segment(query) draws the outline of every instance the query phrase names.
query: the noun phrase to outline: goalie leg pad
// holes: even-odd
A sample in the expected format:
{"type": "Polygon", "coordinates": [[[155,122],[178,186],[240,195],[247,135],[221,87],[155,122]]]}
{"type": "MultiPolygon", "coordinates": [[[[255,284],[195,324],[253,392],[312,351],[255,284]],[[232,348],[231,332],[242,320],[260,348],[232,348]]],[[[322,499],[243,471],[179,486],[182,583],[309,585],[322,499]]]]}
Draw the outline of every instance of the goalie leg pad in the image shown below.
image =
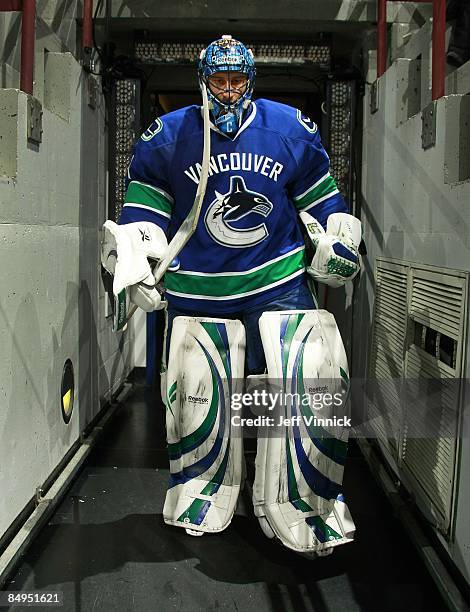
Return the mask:
{"type": "Polygon", "coordinates": [[[258,438],[253,499],[255,513],[265,534],[276,537],[287,547],[297,552],[314,556],[327,554],[331,548],[353,540],[355,527],[342,493],[342,479],[348,439],[348,402],[349,379],[345,350],[333,315],[323,310],[304,311],[266,312],[260,317],[260,330],[268,368],[270,398],[277,397],[276,412],[270,414],[278,426],[263,429],[258,438]],[[327,406],[330,396],[335,399],[336,405],[327,406]]]}
{"type": "Polygon", "coordinates": [[[244,371],[245,331],[241,321],[181,316],[174,319],[172,328],[167,372],[166,415],[168,451],[170,462],[170,478],[163,513],[165,523],[184,528],[190,533],[220,532],[229,525],[235,510],[241,483],[242,472],[243,444],[240,427],[237,431],[232,427],[231,395],[242,391],[244,371]]]}

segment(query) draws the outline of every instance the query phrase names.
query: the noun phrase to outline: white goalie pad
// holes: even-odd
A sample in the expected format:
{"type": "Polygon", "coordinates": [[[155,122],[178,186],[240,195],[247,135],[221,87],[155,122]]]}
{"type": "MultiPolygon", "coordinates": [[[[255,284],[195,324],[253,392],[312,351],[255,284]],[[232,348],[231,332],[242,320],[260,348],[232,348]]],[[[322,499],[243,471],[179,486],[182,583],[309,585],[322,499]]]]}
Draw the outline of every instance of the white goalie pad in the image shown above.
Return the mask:
{"type": "Polygon", "coordinates": [[[235,430],[232,425],[231,397],[242,390],[244,373],[245,331],[241,321],[193,317],[175,317],[172,328],[167,371],[166,415],[168,449],[170,464],[170,478],[163,511],[165,523],[184,528],[193,535],[201,535],[205,532],[220,532],[229,525],[235,510],[241,483],[243,452],[243,442],[240,429],[235,430]]]}
{"type": "Polygon", "coordinates": [[[258,440],[253,498],[255,513],[265,534],[269,537],[276,537],[287,547],[297,552],[313,555],[328,555],[334,547],[353,540],[355,527],[342,493],[342,483],[349,431],[349,415],[348,402],[349,380],[346,353],[333,315],[323,310],[267,312],[262,315],[259,324],[268,370],[270,398],[276,398],[275,407],[269,414],[276,427],[266,427],[258,433],[258,440]]]}

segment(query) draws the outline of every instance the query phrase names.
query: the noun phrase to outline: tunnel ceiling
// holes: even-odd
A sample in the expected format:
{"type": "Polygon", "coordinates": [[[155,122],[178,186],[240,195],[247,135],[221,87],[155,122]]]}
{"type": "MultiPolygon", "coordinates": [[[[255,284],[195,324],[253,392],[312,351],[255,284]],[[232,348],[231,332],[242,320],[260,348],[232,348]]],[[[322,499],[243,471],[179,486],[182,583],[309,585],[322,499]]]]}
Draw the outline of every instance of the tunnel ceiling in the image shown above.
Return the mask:
{"type": "MultiPolygon", "coordinates": [[[[166,27],[172,27],[171,21],[179,20],[181,24],[173,24],[177,29],[185,20],[189,28],[206,26],[211,30],[215,27],[229,24],[234,20],[247,25],[251,22],[256,23],[267,31],[276,22],[284,27],[297,21],[300,27],[310,27],[319,22],[332,24],[349,23],[372,23],[376,21],[376,10],[377,0],[296,0],[290,3],[283,0],[270,0],[269,4],[256,0],[228,3],[222,0],[160,0],[156,2],[152,0],[108,0],[108,9],[112,18],[116,20],[129,18],[143,20],[147,27],[153,27],[153,21],[167,20],[166,27]]],[[[432,8],[426,4],[392,2],[388,8],[387,19],[405,23],[415,18],[417,13],[427,16],[431,16],[432,8]]]]}
{"type": "MultiPolygon", "coordinates": [[[[269,4],[257,0],[229,3],[219,0],[126,0],[108,0],[102,3],[102,11],[95,22],[96,33],[101,38],[114,41],[121,52],[132,53],[134,32],[144,30],[156,39],[211,40],[225,33],[253,42],[260,40],[274,42],[316,39],[319,33],[331,34],[335,58],[350,58],[352,49],[359,46],[364,37],[376,28],[376,0],[296,0],[290,3],[283,0],[271,0],[269,4]]],[[[431,15],[432,8],[431,4],[389,2],[387,20],[392,21],[424,23],[425,19],[431,15]]]]}

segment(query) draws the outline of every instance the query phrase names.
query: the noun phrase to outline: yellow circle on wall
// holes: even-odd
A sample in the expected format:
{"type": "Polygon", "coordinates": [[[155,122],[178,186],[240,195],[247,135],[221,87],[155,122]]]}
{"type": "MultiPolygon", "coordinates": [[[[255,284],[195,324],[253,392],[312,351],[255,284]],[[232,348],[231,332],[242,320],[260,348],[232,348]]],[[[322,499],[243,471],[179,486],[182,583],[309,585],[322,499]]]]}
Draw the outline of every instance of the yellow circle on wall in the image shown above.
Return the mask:
{"type": "Polygon", "coordinates": [[[71,418],[73,409],[74,399],[74,374],[73,365],[70,359],[67,359],[64,365],[62,376],[61,389],[61,405],[62,415],[65,423],[68,424],[71,418]]]}

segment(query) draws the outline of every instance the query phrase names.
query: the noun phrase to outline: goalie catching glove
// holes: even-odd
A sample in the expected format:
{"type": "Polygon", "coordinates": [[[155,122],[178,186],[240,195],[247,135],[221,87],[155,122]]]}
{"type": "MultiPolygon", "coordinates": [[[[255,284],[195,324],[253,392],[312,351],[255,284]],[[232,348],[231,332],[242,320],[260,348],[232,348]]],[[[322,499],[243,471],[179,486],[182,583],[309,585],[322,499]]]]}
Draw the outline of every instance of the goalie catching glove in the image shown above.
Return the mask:
{"type": "Polygon", "coordinates": [[[345,213],[334,213],[328,216],[326,232],[318,221],[307,212],[300,212],[300,218],[306,227],[309,237],[312,242],[315,252],[311,265],[307,267],[307,272],[316,280],[333,287],[338,287],[344,285],[346,281],[353,279],[359,271],[360,265],[359,247],[361,240],[361,222],[353,216],[345,213]]]}
{"type": "Polygon", "coordinates": [[[123,289],[128,288],[130,301],[148,312],[162,308],[161,297],[156,288],[155,281],[148,259],[158,260],[162,259],[168,247],[166,236],[160,227],[150,222],[138,222],[120,225],[108,220],[103,225],[104,235],[102,244],[101,261],[104,268],[114,276],[113,283],[113,293],[116,297],[123,289]]]}

